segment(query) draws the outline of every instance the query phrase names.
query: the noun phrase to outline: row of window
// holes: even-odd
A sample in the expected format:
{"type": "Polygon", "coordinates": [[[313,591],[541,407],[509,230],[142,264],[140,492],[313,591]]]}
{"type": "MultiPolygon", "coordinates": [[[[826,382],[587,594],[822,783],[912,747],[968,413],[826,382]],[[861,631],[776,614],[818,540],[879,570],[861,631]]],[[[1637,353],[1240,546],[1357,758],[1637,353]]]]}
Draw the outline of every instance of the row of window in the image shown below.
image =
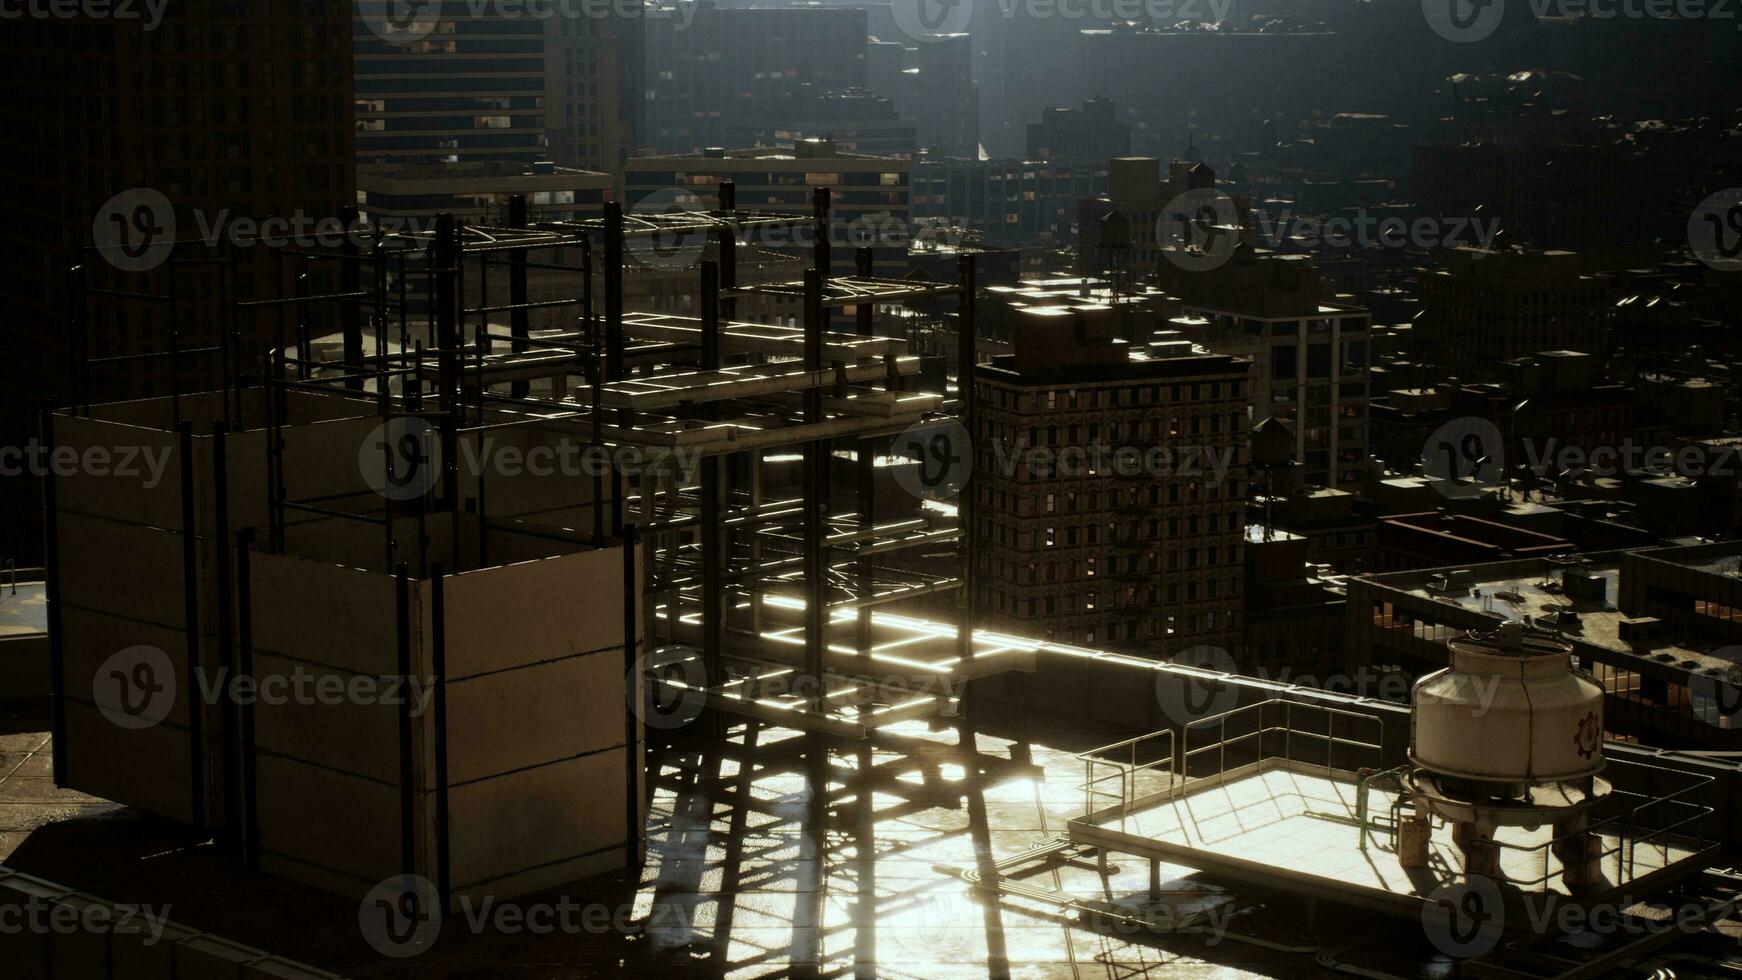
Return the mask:
{"type": "MultiPolygon", "coordinates": [[[[1010,584],[1038,584],[1042,581],[1050,582],[1079,580],[1079,565],[1076,558],[1042,562],[1013,560],[984,554],[980,560],[980,570],[1010,584]]],[[[1160,574],[1163,562],[1157,552],[1147,552],[1143,554],[1105,556],[1105,562],[1098,556],[1083,557],[1080,580],[1092,579],[1103,573],[1108,577],[1125,579],[1160,574]]],[[[1241,545],[1227,544],[1220,546],[1191,547],[1166,553],[1166,567],[1169,572],[1179,571],[1183,562],[1185,568],[1238,566],[1242,559],[1241,545]]]]}
{"type": "Polygon", "coordinates": [[[1092,409],[1159,404],[1177,404],[1183,401],[1201,402],[1205,400],[1240,399],[1245,397],[1245,380],[1232,379],[1195,383],[1149,384],[1083,389],[1049,389],[1042,391],[1027,391],[994,384],[980,385],[978,393],[979,403],[1022,412],[1092,409]]]}

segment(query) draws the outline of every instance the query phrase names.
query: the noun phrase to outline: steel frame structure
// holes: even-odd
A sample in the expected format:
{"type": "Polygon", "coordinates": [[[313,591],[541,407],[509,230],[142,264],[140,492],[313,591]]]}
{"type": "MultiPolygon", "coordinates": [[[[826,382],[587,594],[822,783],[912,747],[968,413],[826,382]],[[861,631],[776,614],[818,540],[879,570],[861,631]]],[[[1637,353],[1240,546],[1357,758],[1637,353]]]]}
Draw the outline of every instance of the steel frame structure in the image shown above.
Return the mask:
{"type": "MultiPolygon", "coordinates": [[[[480,548],[492,528],[538,533],[524,522],[493,523],[481,472],[474,501],[460,498],[460,444],[515,426],[567,429],[589,448],[683,451],[700,465],[644,471],[631,487],[622,473],[594,478],[591,533],[542,529],[579,546],[640,538],[641,615],[650,648],[665,638],[696,641],[710,677],[722,677],[727,654],[760,655],[767,600],[803,602],[803,655],[795,665],[822,691],[832,685],[864,686],[872,659],[872,609],[903,598],[957,589],[960,599],[954,662],[963,675],[975,674],[970,498],[962,494],[953,526],[941,517],[878,523],[872,504],[875,459],[889,438],[942,406],[943,396],[906,390],[902,379],[920,370],[904,338],[881,336],[875,330],[877,305],[956,296],[961,344],[957,408],[972,431],[975,272],[972,256],[963,257],[955,285],[872,276],[870,250],[858,250],[856,275],[830,279],[830,193],[819,187],[809,216],[739,210],[731,181],[724,181],[718,210],[628,216],[613,202],[601,219],[532,223],[523,197],[510,202],[508,227],[466,226],[445,214],[429,229],[348,238],[339,248],[288,247],[277,260],[295,262],[297,289],[288,297],[223,300],[225,427],[244,428],[241,366],[236,356],[246,317],[275,317],[271,346],[259,366],[267,404],[269,524],[261,546],[281,551],[290,512],[381,527],[385,566],[429,574],[428,518],[445,513],[455,558],[465,520],[480,548]],[[413,419],[429,423],[442,462],[430,492],[404,503],[293,499],[285,488],[287,396],[292,391],[365,401],[382,420],[413,419]],[[718,261],[700,263],[700,317],[624,311],[625,242],[703,234],[718,239],[718,261]],[[810,227],[813,267],[800,281],[745,287],[736,285],[737,258],[745,231],[810,227]],[[761,454],[792,447],[804,453],[804,483],[797,502],[764,500],[761,454]],[[960,575],[918,575],[878,564],[877,556],[954,541],[961,557],[960,575]],[[748,295],[802,300],[802,327],[736,322],[737,300],[748,295]],[[831,443],[855,445],[854,513],[830,514],[831,443]],[[835,670],[825,664],[830,621],[842,612],[851,615],[859,669],[835,670]],[[344,351],[339,361],[313,357],[315,309],[336,305],[344,351]],[[579,278],[573,296],[534,302],[527,292],[531,268],[579,278]],[[574,319],[570,326],[533,335],[529,319],[537,311],[574,319]],[[339,290],[314,294],[311,271],[326,266],[338,271],[339,290]],[[510,295],[492,302],[490,270],[507,269],[510,295]],[[828,310],[854,306],[852,330],[833,331],[828,310]],[[604,310],[594,309],[594,259],[603,253],[604,310]],[[750,487],[733,486],[734,457],[749,456],[750,487]],[[415,518],[416,542],[396,539],[396,518],[415,518]],[[408,284],[422,275],[428,307],[413,304],[408,284]],[[850,557],[850,570],[830,568],[836,555],[850,557]],[[549,382],[549,396],[533,395],[536,382],[549,382]],[[475,302],[465,295],[474,280],[482,285],[475,302]]],[[[840,731],[821,692],[791,723],[840,731]]]]}

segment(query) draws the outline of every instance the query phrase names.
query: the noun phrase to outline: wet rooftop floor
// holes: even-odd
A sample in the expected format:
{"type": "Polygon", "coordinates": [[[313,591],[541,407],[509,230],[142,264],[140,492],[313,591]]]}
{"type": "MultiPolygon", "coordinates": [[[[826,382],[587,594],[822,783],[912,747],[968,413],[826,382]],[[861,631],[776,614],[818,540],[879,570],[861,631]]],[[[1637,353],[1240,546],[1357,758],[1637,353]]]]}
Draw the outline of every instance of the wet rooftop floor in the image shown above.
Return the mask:
{"type": "Polygon", "coordinates": [[[113,901],[165,905],[174,921],[355,978],[542,978],[599,976],[945,978],[1328,977],[1314,957],[1324,954],[1409,978],[1443,970],[1416,924],[1376,930],[1374,914],[1323,907],[1309,928],[1303,901],[1283,893],[1217,882],[1182,867],[1162,865],[1160,895],[1150,898],[1148,863],[1114,854],[1104,876],[1091,855],[1066,851],[1006,866],[1008,877],[1033,893],[988,901],[961,873],[1042,851],[1082,811],[1081,767],[1072,754],[1108,740],[1105,732],[1049,730],[1035,718],[1001,720],[981,712],[966,745],[953,723],[916,721],[864,742],[828,740],[787,729],[735,723],[720,739],[695,734],[648,754],[653,782],[646,867],[637,875],[608,875],[498,904],[522,911],[571,905],[607,909],[615,926],[545,933],[501,928],[500,908],[450,914],[427,953],[399,961],[378,954],[360,935],[357,903],[263,875],[247,875],[213,845],[194,845],[180,829],[121,807],[53,788],[48,767],[46,717],[0,705],[0,862],[113,901]],[[1090,922],[1044,897],[1057,892],[1145,918],[1165,931],[1090,922]],[[1200,934],[1164,933],[1190,916],[1200,934]],[[997,734],[1019,721],[1024,739],[997,734]]]}

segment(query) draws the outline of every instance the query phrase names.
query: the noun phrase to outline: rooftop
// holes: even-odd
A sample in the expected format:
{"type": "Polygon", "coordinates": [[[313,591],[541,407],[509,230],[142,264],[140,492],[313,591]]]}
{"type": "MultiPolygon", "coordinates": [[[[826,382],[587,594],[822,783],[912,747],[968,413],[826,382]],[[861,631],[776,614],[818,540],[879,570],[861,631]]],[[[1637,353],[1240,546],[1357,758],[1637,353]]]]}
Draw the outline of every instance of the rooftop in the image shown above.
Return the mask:
{"type": "Polygon", "coordinates": [[[1534,617],[1539,623],[1564,632],[1570,640],[1621,653],[1632,654],[1686,670],[1725,671],[1742,663],[1742,647],[1715,641],[1690,643],[1685,635],[1644,639],[1623,639],[1621,625],[1634,619],[1618,608],[1622,564],[1616,559],[1599,559],[1587,563],[1539,559],[1472,566],[1468,578],[1446,578],[1447,569],[1409,571],[1368,576],[1368,581],[1424,599],[1502,620],[1534,617]],[[1603,598],[1570,595],[1562,582],[1562,575],[1568,568],[1602,580],[1603,598]],[[1491,574],[1502,569],[1506,574],[1491,574]]]}
{"type": "Polygon", "coordinates": [[[0,588],[0,638],[16,636],[41,635],[47,632],[47,610],[45,585],[41,582],[22,582],[0,588]]]}

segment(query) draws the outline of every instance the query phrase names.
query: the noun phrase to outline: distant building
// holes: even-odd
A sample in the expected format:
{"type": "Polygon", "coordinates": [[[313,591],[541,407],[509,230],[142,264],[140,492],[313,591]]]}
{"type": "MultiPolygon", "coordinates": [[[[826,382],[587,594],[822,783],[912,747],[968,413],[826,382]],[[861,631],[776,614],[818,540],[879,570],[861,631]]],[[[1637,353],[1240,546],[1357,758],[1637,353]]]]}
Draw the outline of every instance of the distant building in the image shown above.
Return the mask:
{"type": "Polygon", "coordinates": [[[956,157],[925,156],[915,161],[913,169],[913,206],[915,218],[934,217],[954,220],[977,232],[989,243],[1026,244],[1043,240],[1057,244],[1074,243],[1080,201],[1106,195],[1109,186],[1106,163],[1065,163],[1013,160],[979,160],[956,157]]]}
{"type": "Polygon", "coordinates": [[[1117,336],[1117,313],[1107,306],[1031,307],[1015,312],[1013,354],[994,358],[978,375],[975,479],[979,608],[987,627],[1069,643],[1089,643],[1159,659],[1193,646],[1217,646],[1239,658],[1244,641],[1243,607],[1245,499],[1248,487],[1244,406],[1250,365],[1245,359],[1204,352],[1176,339],[1135,345],[1117,336]]]}
{"type": "Polygon", "coordinates": [[[1324,566],[1342,574],[1360,574],[1377,569],[1378,541],[1377,521],[1355,492],[1325,488],[1282,492],[1271,498],[1262,476],[1255,468],[1253,483],[1254,502],[1248,513],[1252,526],[1304,540],[1304,562],[1311,565],[1324,566]]]}
{"type": "Polygon", "coordinates": [[[1183,300],[1184,317],[1173,324],[1183,335],[1213,350],[1253,358],[1257,367],[1250,406],[1253,420],[1276,419],[1295,433],[1298,486],[1360,490],[1367,470],[1370,363],[1368,336],[1370,318],[1365,308],[1321,300],[1313,262],[1309,256],[1263,254],[1241,245],[1219,268],[1203,272],[1177,271],[1170,286],[1183,300]]]}
{"type": "Polygon", "coordinates": [[[980,89],[976,82],[974,40],[968,33],[929,35],[924,42],[905,41],[904,33],[892,23],[888,4],[869,3],[867,10],[873,35],[866,45],[866,77],[869,90],[891,99],[900,117],[914,121],[919,147],[935,157],[980,158],[980,89]]]}
{"type": "MultiPolygon", "coordinates": [[[[36,401],[53,394],[69,405],[79,396],[79,367],[87,357],[153,354],[151,359],[95,365],[86,376],[96,400],[167,393],[177,381],[186,390],[218,387],[221,375],[215,349],[225,329],[218,305],[227,274],[220,265],[191,266],[167,259],[210,259],[202,229],[227,242],[254,221],[330,221],[355,199],[350,3],[324,2],[244,6],[215,0],[163,4],[162,23],[149,30],[144,19],[9,15],[0,74],[10,95],[0,113],[0,171],[10,192],[0,245],[6,264],[0,293],[11,327],[0,361],[0,445],[22,446],[34,435],[36,401]],[[69,290],[76,264],[84,284],[178,298],[173,325],[168,303],[111,297],[87,310],[82,345],[67,319],[83,306],[69,290]],[[143,260],[123,269],[87,249],[99,234],[143,260]],[[167,356],[174,330],[183,349],[208,348],[173,365],[167,356]]],[[[41,556],[39,485],[30,478],[0,480],[0,555],[29,562],[41,556]]],[[[225,248],[236,260],[232,297],[281,294],[269,247],[225,248]]],[[[271,325],[250,318],[230,325],[241,332],[237,363],[255,366],[271,325]]]]}
{"type": "Polygon", "coordinates": [[[566,166],[616,172],[638,139],[643,12],[637,0],[629,0],[634,16],[536,16],[530,11],[491,7],[473,14],[465,4],[443,3],[432,16],[415,15],[402,31],[378,12],[394,0],[358,4],[355,31],[357,151],[360,162],[462,162],[496,160],[530,164],[547,160],[566,166]]]}
{"type": "Polygon", "coordinates": [[[1415,146],[1414,194],[1428,214],[1447,219],[1496,219],[1514,242],[1528,242],[1537,248],[1585,251],[1615,244],[1628,229],[1622,227],[1623,154],[1618,146],[1533,141],[1526,143],[1466,142],[1415,146]]]}
{"type": "Polygon", "coordinates": [[[909,111],[918,124],[920,144],[942,154],[978,158],[980,149],[980,121],[979,90],[973,78],[973,37],[965,33],[931,37],[916,47],[916,72],[911,76],[918,86],[909,111]]]}
{"type": "Polygon", "coordinates": [[[475,162],[463,164],[364,165],[358,168],[359,199],[366,214],[382,223],[432,219],[436,214],[449,213],[467,224],[505,224],[510,197],[525,194],[532,220],[557,220],[599,216],[614,179],[608,174],[543,164],[523,165],[501,162],[475,162]]]}
{"type": "Polygon", "coordinates": [[[1349,674],[1380,672],[1416,677],[1447,665],[1445,642],[1470,629],[1490,629],[1504,619],[1530,617],[1539,625],[1564,633],[1581,667],[1592,674],[1607,692],[1605,722],[1610,734],[1665,748],[1742,749],[1742,625],[1742,578],[1737,572],[1742,545],[1731,543],[1596,554],[1578,558],[1531,558],[1356,577],[1347,581],[1349,674]]]}
{"type": "Polygon", "coordinates": [[[1040,122],[1027,126],[1027,159],[1058,162],[1110,159],[1131,156],[1131,127],[1116,121],[1114,102],[1102,95],[1084,101],[1079,109],[1050,107],[1043,110],[1040,122]]]}
{"type": "Polygon", "coordinates": [[[1423,317],[1420,327],[1437,350],[1441,365],[1452,369],[1488,367],[1540,351],[1567,350],[1599,355],[1606,352],[1606,327],[1609,311],[1607,282],[1583,271],[1579,255],[1571,252],[1459,247],[1439,252],[1440,268],[1422,275],[1423,317]]]}
{"type": "Polygon", "coordinates": [[[1321,681],[1339,670],[1346,611],[1339,578],[1309,561],[1309,545],[1306,537],[1249,523],[1245,529],[1244,655],[1238,663],[1244,673],[1261,673],[1267,677],[1308,683],[1300,677],[1306,674],[1321,681]]]}
{"type": "MultiPolygon", "coordinates": [[[[893,275],[904,269],[911,236],[908,160],[844,152],[830,140],[799,140],[790,146],[727,150],[713,148],[702,153],[645,157],[632,160],[623,176],[626,210],[710,209],[716,207],[719,182],[727,177],[735,181],[737,204],[745,209],[811,215],[814,188],[827,187],[832,191],[833,264],[837,270],[852,270],[857,247],[873,247],[879,271],[893,275]]],[[[810,251],[809,231],[768,244],[781,252],[810,251]]]]}
{"type": "Polygon", "coordinates": [[[692,4],[651,4],[645,17],[647,63],[654,67],[645,80],[646,129],[643,144],[659,152],[683,154],[714,146],[731,145],[727,128],[737,121],[773,122],[801,85],[823,92],[866,88],[867,21],[865,9],[842,7],[722,7],[708,0],[692,4]]]}
{"type": "Polygon", "coordinates": [[[843,151],[870,155],[912,157],[919,143],[915,122],[898,116],[893,101],[865,90],[818,91],[808,85],[795,88],[760,117],[732,118],[725,123],[726,144],[734,146],[780,146],[806,139],[830,139],[843,151]]]}

